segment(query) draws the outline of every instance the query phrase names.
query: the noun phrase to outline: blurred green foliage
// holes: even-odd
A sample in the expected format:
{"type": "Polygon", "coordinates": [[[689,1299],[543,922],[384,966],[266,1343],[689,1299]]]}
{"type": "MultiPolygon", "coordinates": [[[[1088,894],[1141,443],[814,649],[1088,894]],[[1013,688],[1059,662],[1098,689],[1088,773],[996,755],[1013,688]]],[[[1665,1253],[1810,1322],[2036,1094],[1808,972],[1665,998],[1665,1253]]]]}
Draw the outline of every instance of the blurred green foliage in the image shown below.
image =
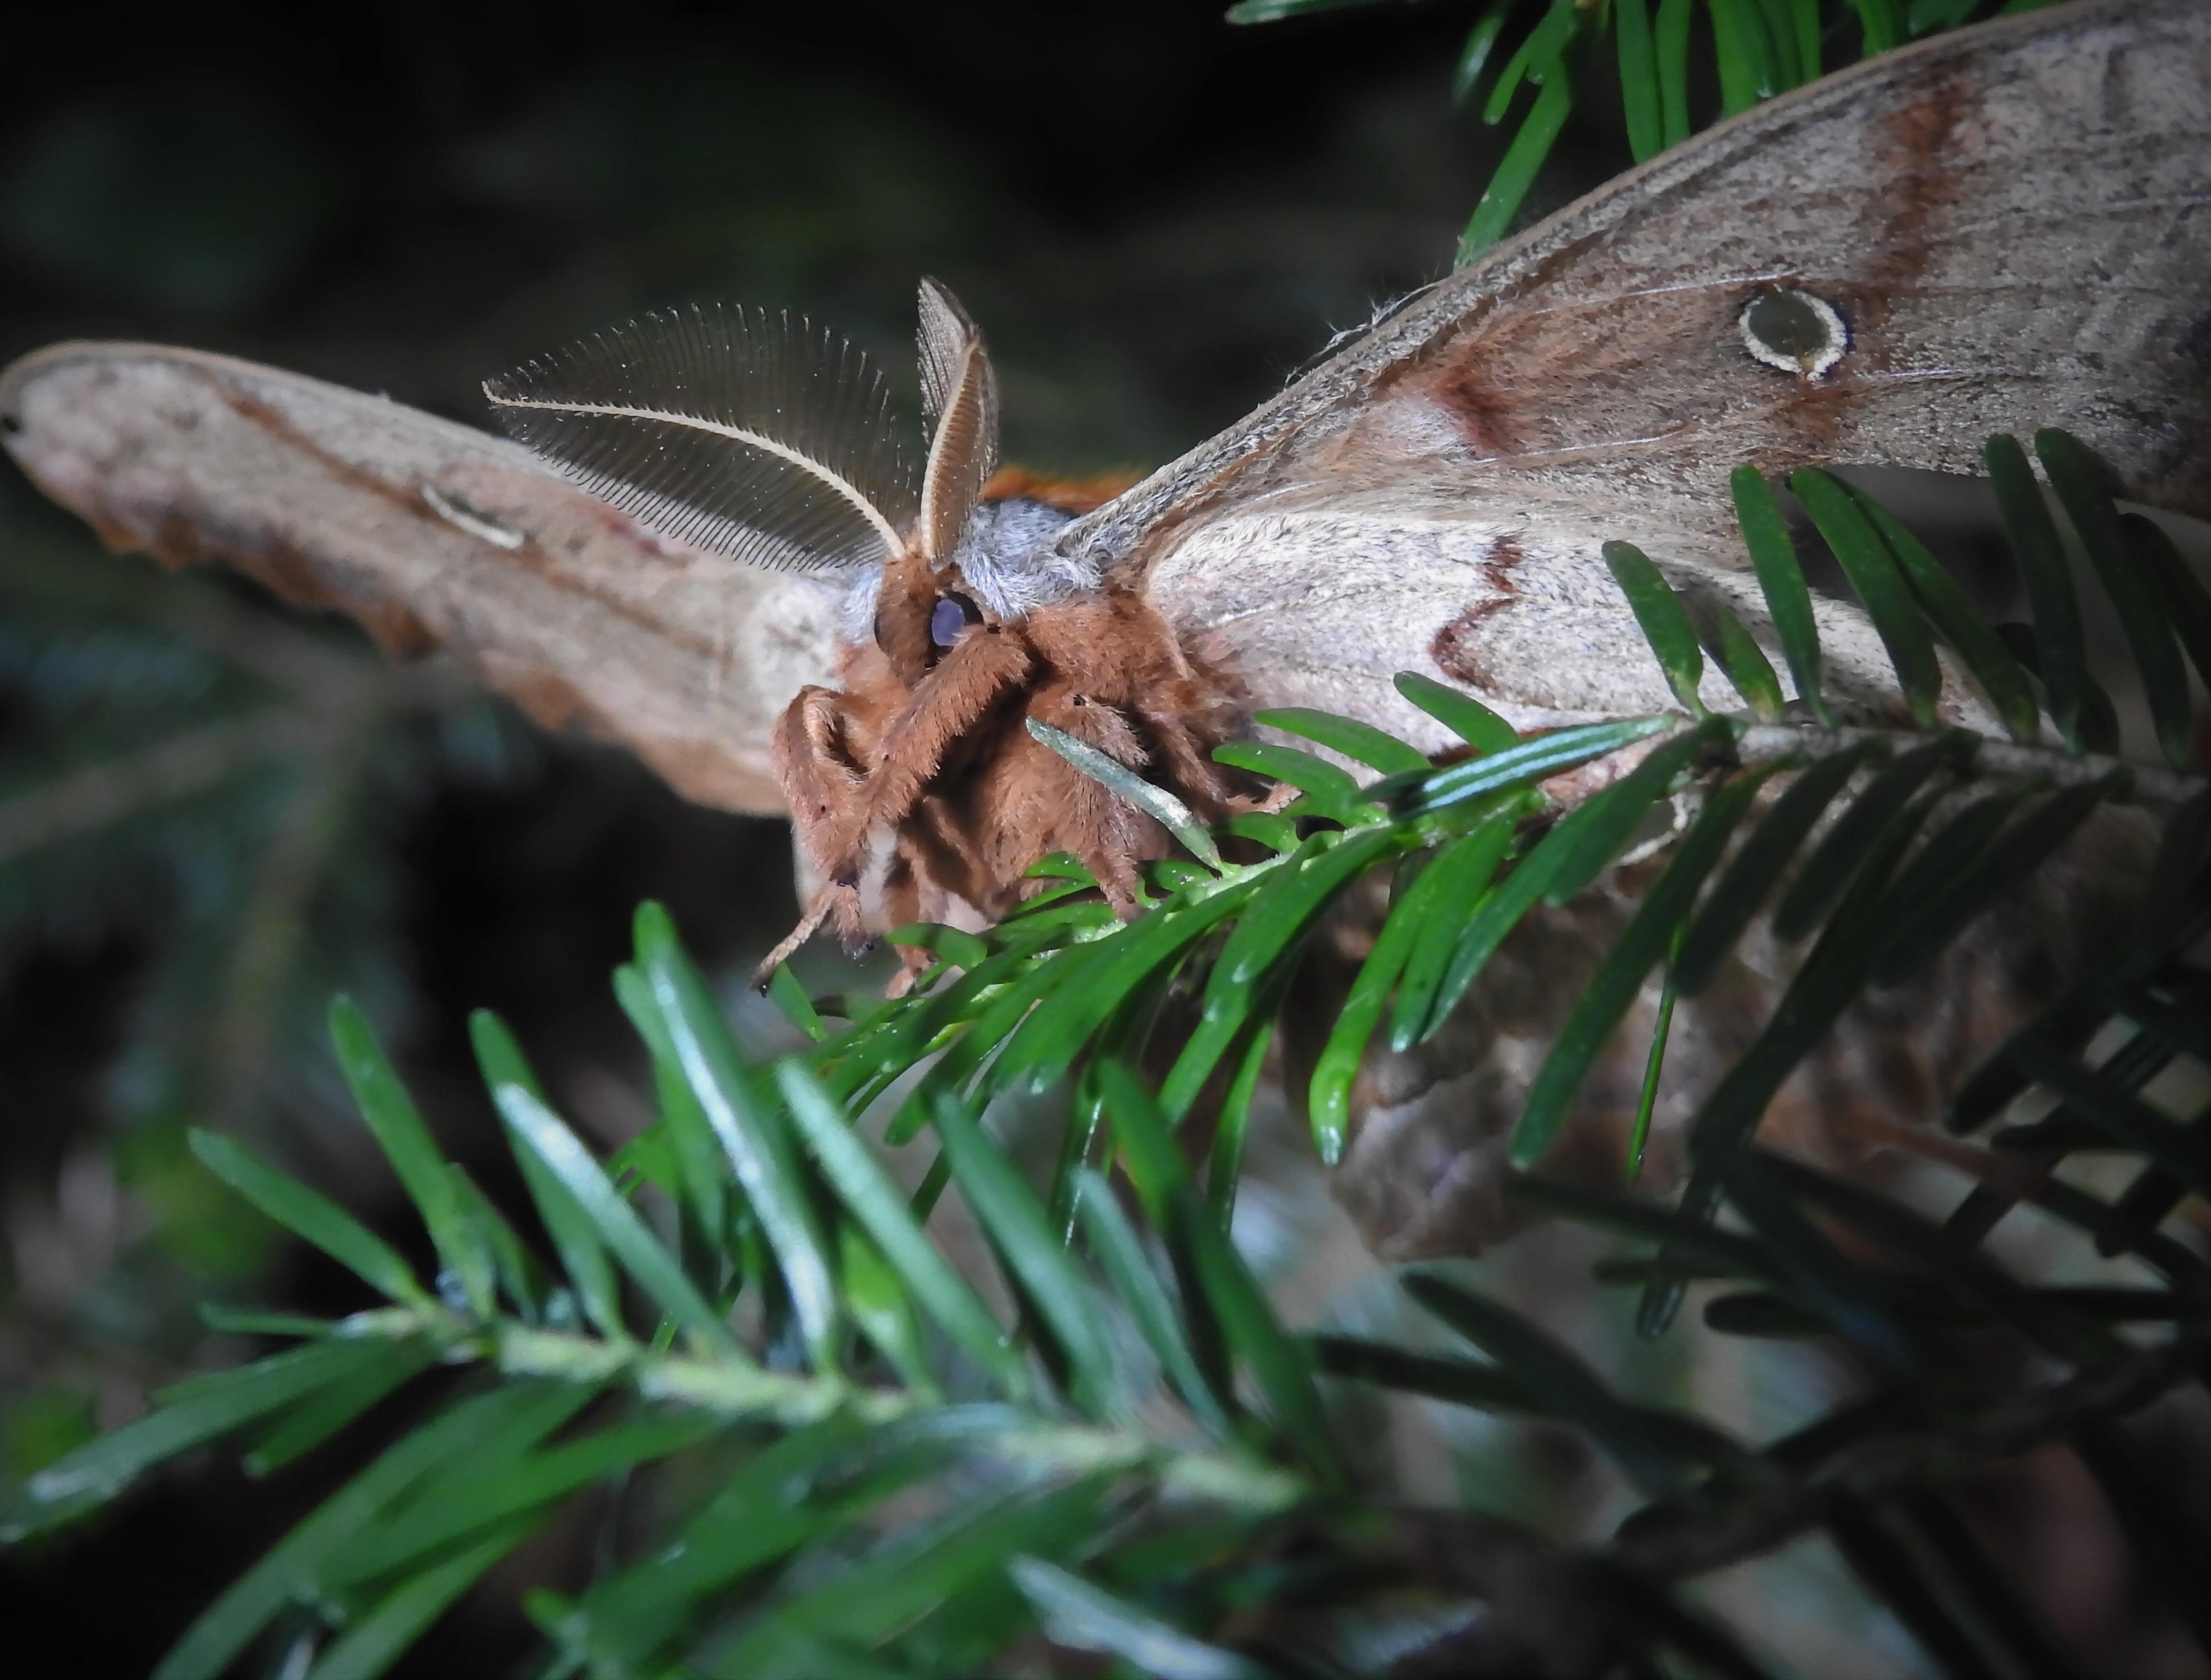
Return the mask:
{"type": "Polygon", "coordinates": [[[342,214],[345,182],[308,132],[245,90],[165,90],[153,98],[94,100],[65,112],[30,137],[0,183],[0,248],[55,281],[118,302],[204,321],[237,318],[264,308],[292,281],[342,214]]]}

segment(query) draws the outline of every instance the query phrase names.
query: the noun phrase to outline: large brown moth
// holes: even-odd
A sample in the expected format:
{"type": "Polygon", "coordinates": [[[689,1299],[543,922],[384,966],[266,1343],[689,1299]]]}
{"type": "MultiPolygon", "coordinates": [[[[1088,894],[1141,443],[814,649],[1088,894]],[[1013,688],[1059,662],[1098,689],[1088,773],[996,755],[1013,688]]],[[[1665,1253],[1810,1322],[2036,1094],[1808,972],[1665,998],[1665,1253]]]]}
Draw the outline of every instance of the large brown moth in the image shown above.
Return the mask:
{"type": "MultiPolygon", "coordinates": [[[[918,475],[901,466],[878,385],[813,329],[735,310],[669,315],[526,368],[490,388],[521,437],[569,468],[565,478],[519,444],[306,378],[193,351],[121,344],[61,344],[19,360],[0,379],[0,428],[25,470],[118,546],[237,564],[294,599],[349,610],[397,654],[448,646],[539,717],[623,740],[691,798],[742,811],[792,810],[824,885],[812,909],[853,934],[863,919],[996,914],[1038,852],[1078,849],[1114,892],[1160,835],[1036,747],[1018,721],[1037,716],[1124,760],[1209,815],[1235,800],[1205,752],[1263,706],[1312,705],[1380,724],[1433,751],[1450,742],[1390,684],[1406,669],[1460,685],[1523,729],[1663,710],[1669,692],[1597,552],[1606,537],[1633,536],[1684,595],[1721,600],[1771,642],[1728,507],[1728,471],[1834,462],[1969,471],[1987,434],[2061,426],[2088,441],[2144,503],[2211,517],[2211,9],[2194,0],[2084,0],[1896,51],[1771,102],[1652,160],[1427,290],[1241,422],[1094,510],[983,492],[995,456],[996,399],[979,336],[944,291],[924,287],[923,366],[933,436],[918,475]]],[[[1450,1209],[1479,1187],[1514,1085],[1492,1067],[1478,1095],[1433,1070],[1373,1102],[1395,1117],[1354,1140],[1387,1194],[1358,1196],[1371,1233],[1396,1251],[1470,1246],[1488,1228],[1450,1209]]],[[[1833,689],[1880,711],[1893,692],[1881,644],[1852,605],[1819,604],[1833,689]]],[[[1987,724],[1969,699],[1945,703],[1968,728],[1987,724]]],[[[1875,1100],[1845,1079],[1829,1109],[1875,1100]]]]}
{"type": "Polygon", "coordinates": [[[806,570],[839,580],[838,688],[804,686],[775,721],[769,758],[806,854],[823,880],[796,934],[767,958],[771,967],[827,917],[856,945],[868,921],[862,891],[875,836],[894,839],[872,899],[876,926],[1003,913],[1041,856],[1067,850],[1089,867],[1111,900],[1132,905],[1136,861],[1165,851],[1165,831],[1039,743],[1022,726],[1032,717],[1169,783],[1202,815],[1221,815],[1233,795],[1208,752],[1239,727],[1231,680],[1188,650],[1143,594],[1053,548],[1069,514],[1063,496],[986,493],[997,461],[996,382],[980,332],[947,289],[926,279],[920,287],[920,380],[930,441],[917,480],[901,458],[882,381],[851,347],[801,322],[733,307],[652,315],[489,382],[486,391],[512,434],[563,466],[585,488],[669,535],[731,561],[806,570]]]}

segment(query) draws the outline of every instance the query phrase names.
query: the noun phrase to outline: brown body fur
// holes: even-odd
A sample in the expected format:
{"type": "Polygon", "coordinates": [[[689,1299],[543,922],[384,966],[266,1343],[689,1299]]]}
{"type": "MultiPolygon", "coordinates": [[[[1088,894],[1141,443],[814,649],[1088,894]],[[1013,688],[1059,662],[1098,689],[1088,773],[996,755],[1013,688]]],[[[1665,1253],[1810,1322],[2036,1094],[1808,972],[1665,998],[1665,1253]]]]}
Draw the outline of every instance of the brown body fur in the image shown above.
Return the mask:
{"type": "Polygon", "coordinates": [[[1236,795],[1208,752],[1241,729],[1244,710],[1231,680],[1184,650],[1164,619],[1135,590],[1116,587],[1002,621],[965,595],[956,565],[932,567],[912,553],[886,569],[872,642],[846,645],[839,662],[840,689],[804,688],[778,721],[772,759],[809,856],[827,879],[799,933],[832,916],[848,943],[903,922],[995,920],[1044,883],[1025,874],[1044,855],[1065,850],[1090,869],[1117,907],[1133,906],[1137,863],[1166,854],[1166,831],[1038,742],[1025,728],[1032,717],[1074,736],[1176,794],[1206,821],[1227,814],[1236,795]],[[930,615],[944,598],[960,600],[976,617],[948,649],[931,644],[930,615]],[[877,835],[893,838],[876,903],[864,906],[862,891],[877,835]]]}

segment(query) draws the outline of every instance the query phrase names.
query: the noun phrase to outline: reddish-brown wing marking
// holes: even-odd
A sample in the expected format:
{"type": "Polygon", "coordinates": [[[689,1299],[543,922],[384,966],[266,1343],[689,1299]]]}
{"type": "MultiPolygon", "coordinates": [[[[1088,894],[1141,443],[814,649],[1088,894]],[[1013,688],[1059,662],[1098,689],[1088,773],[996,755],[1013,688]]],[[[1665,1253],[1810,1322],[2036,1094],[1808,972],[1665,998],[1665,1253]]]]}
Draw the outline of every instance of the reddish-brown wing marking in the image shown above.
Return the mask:
{"type": "MultiPolygon", "coordinates": [[[[1726,474],[1747,458],[1771,471],[1826,462],[1972,471],[1987,435],[2057,425],[2091,442],[2141,501],[2211,517],[2211,8],[2196,0],[2100,0],[1938,37],[1781,98],[1658,158],[1441,283],[1250,417],[1079,523],[1061,547],[1108,574],[1138,577],[1180,634],[1233,655],[1263,704],[1305,704],[1366,717],[1438,747],[1439,728],[1390,693],[1395,671],[1420,669],[1467,686],[1523,726],[1662,709],[1669,696],[1596,553],[1603,538],[1631,535],[1687,592],[1723,596],[1767,640],[1731,517],[1726,474]],[[1818,376],[1754,358],[1744,311],[1787,291],[1825,299],[1848,329],[1847,347],[1818,376]]],[[[1890,686],[1881,650],[1854,613],[1822,608],[1842,686],[1871,701],[1890,686]]]]}

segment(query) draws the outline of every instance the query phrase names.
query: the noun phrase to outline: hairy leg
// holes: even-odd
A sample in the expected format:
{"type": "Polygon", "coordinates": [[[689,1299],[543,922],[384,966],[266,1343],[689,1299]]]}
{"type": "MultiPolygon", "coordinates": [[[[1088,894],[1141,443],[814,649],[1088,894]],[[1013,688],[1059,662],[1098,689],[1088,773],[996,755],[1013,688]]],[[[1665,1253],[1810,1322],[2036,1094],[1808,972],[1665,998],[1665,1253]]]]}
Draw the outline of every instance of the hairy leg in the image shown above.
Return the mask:
{"type": "MultiPolygon", "coordinates": [[[[1015,877],[1037,855],[1063,849],[1090,869],[1110,903],[1124,914],[1135,907],[1136,862],[1145,857],[1164,855],[1166,837],[1155,823],[1040,746],[1025,739],[1017,745],[1029,748],[1024,776],[1009,791],[1020,802],[1010,807],[1005,840],[1008,870],[1015,877]]],[[[1141,774],[1151,761],[1142,734],[1124,711],[1057,686],[1035,697],[1029,713],[1141,774]]]]}
{"type": "Polygon", "coordinates": [[[852,820],[862,802],[864,777],[856,761],[851,736],[851,712],[847,696],[814,686],[801,691],[779,717],[771,743],[771,765],[789,803],[798,834],[815,867],[829,878],[808,903],[797,927],[762,961],[754,974],[755,984],[763,988],[774,970],[829,921],[848,949],[862,948],[867,938],[855,869],[839,869],[842,860],[833,849],[839,826],[852,820]]]}
{"type": "Polygon", "coordinates": [[[1021,684],[1033,667],[1032,656],[1017,632],[984,626],[971,632],[947,653],[906,704],[891,717],[881,739],[875,760],[857,800],[833,816],[825,845],[824,873],[856,879],[860,857],[871,832],[903,823],[937,773],[948,750],[976,728],[989,710],[1021,684]]]}
{"type": "MultiPolygon", "coordinates": [[[[893,928],[926,919],[922,888],[903,836],[887,870],[883,888],[882,906],[884,920],[893,928]]],[[[934,953],[913,946],[897,946],[895,949],[901,965],[887,987],[887,996],[893,1000],[905,995],[935,961],[934,953]]]]}
{"type": "Polygon", "coordinates": [[[830,879],[854,885],[857,876],[839,868],[840,835],[857,819],[863,806],[865,772],[857,759],[851,736],[851,701],[841,692],[811,686],[803,688],[779,716],[771,742],[771,767],[789,803],[798,835],[815,867],[830,879]]]}
{"type": "Polygon", "coordinates": [[[1156,753],[1176,791],[1196,807],[1200,817],[1212,819],[1235,808],[1237,796],[1227,778],[1209,758],[1209,747],[1218,742],[1203,739],[1180,714],[1139,704],[1135,709],[1136,718],[1156,746],[1156,753]]]}
{"type": "Polygon", "coordinates": [[[757,964],[751,980],[755,989],[765,992],[774,973],[827,922],[833,922],[847,949],[856,952],[864,947],[867,938],[857,887],[832,880],[817,891],[807,906],[797,925],[757,964]]]}

